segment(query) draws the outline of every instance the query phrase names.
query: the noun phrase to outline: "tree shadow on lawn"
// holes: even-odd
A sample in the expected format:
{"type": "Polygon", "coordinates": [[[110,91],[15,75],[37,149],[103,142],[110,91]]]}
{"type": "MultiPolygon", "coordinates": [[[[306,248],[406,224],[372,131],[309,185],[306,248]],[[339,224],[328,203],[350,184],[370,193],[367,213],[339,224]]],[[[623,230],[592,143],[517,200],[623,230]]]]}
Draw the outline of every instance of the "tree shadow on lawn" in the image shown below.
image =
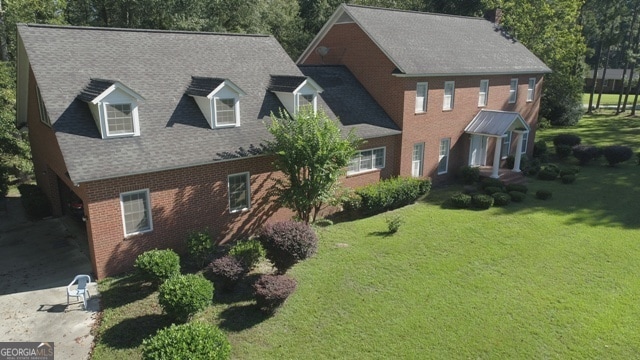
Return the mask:
{"type": "Polygon", "coordinates": [[[140,346],[143,340],[148,337],[155,334],[158,330],[169,326],[172,322],[170,317],[166,315],[153,314],[149,315],[145,315],[134,318],[125,319],[121,321],[105,331],[100,338],[100,342],[112,348],[118,349],[133,348],[140,346]]]}
{"type": "Polygon", "coordinates": [[[157,290],[157,286],[149,282],[145,281],[135,273],[133,273],[112,281],[109,285],[107,289],[100,289],[101,301],[101,306],[104,308],[117,308],[142,299],[146,298],[157,290]]]}
{"type": "Polygon", "coordinates": [[[256,305],[252,303],[253,304],[237,305],[231,306],[223,311],[219,315],[220,322],[219,326],[220,328],[228,331],[237,332],[251,328],[269,318],[269,316],[260,311],[256,305]]]}
{"type": "Polygon", "coordinates": [[[254,299],[253,290],[253,285],[262,274],[249,274],[241,278],[243,279],[232,288],[225,288],[220,281],[214,280],[215,287],[214,300],[216,303],[227,304],[232,304],[249,301],[254,299]]]}

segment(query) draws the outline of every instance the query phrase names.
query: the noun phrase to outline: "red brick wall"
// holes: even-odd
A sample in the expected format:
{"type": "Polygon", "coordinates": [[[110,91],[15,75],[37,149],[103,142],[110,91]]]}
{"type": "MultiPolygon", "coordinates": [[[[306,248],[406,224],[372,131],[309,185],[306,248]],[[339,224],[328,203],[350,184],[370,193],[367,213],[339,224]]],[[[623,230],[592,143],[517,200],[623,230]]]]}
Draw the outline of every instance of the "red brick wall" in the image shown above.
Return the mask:
{"type": "MultiPolygon", "coordinates": [[[[481,108],[477,106],[480,80],[488,78],[490,89],[486,109],[512,111],[519,111],[531,128],[529,147],[529,154],[533,146],[541,93],[542,75],[498,76],[462,76],[417,78],[402,78],[391,75],[396,66],[356,24],[335,24],[317,45],[328,47],[330,52],[322,58],[314,51],[303,63],[308,64],[343,64],[349,69],[395,122],[403,129],[400,151],[396,153],[396,174],[407,176],[411,174],[412,151],[415,143],[425,142],[424,175],[431,177],[435,185],[449,181],[460,167],[467,164],[470,138],[464,133],[464,129],[481,108]],[[439,155],[439,146],[441,138],[451,138],[450,159],[447,174],[438,175],[437,170],[439,155]],[[426,113],[415,114],[416,82],[428,82],[428,103],[426,113]],[[455,81],[455,97],[453,110],[442,111],[444,81],[455,81]],[[517,103],[508,105],[510,81],[513,76],[519,79],[517,103]],[[526,95],[529,77],[537,77],[535,102],[526,103],[526,95]]],[[[493,151],[491,146],[486,159],[491,163],[493,151]]]]}

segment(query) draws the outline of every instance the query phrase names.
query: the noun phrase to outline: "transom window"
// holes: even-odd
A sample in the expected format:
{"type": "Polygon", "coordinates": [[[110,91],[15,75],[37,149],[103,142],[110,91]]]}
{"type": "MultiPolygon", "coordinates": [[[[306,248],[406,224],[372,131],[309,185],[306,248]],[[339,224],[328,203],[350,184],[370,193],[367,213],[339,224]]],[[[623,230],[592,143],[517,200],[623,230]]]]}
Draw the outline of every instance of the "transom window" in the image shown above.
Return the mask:
{"type": "Polygon", "coordinates": [[[152,221],[149,200],[149,189],[124,193],[120,195],[121,204],[125,233],[125,235],[130,235],[150,231],[152,230],[152,221]]]}
{"type": "Polygon", "coordinates": [[[416,89],[415,112],[418,113],[427,112],[427,105],[428,83],[424,82],[425,83],[417,83],[416,89]]]}
{"type": "Polygon", "coordinates": [[[216,122],[217,125],[236,125],[235,103],[237,101],[233,98],[215,98],[215,102],[216,122]]]}
{"type": "Polygon", "coordinates": [[[106,111],[107,129],[108,135],[113,135],[134,134],[134,127],[132,109],[131,104],[105,104],[106,111]]]}
{"type": "Polygon", "coordinates": [[[527,91],[527,102],[532,102],[534,99],[535,90],[536,78],[529,78],[528,86],[527,91]]]}
{"type": "Polygon", "coordinates": [[[455,88],[455,84],[454,81],[446,81],[444,84],[444,93],[443,106],[443,110],[449,110],[453,109],[454,103],[455,88]]]}
{"type": "Polygon", "coordinates": [[[443,138],[440,142],[439,153],[438,174],[442,174],[447,173],[448,169],[448,161],[450,146],[450,138],[443,138]]]}
{"type": "Polygon", "coordinates": [[[381,169],[385,167],[385,147],[380,148],[365,150],[358,152],[356,156],[352,158],[348,166],[347,174],[354,174],[368,171],[376,169],[381,169]]]}
{"type": "Polygon", "coordinates": [[[231,212],[236,212],[246,210],[250,208],[250,177],[248,172],[244,173],[229,175],[228,178],[229,204],[229,208],[231,212]]]}
{"type": "Polygon", "coordinates": [[[511,78],[510,84],[509,101],[507,102],[511,103],[515,103],[517,99],[517,93],[518,83],[518,79],[516,78],[512,79],[511,78]]]}
{"type": "Polygon", "coordinates": [[[481,80],[480,83],[479,92],[478,105],[479,107],[483,107],[487,105],[488,100],[489,80],[481,80]]]}

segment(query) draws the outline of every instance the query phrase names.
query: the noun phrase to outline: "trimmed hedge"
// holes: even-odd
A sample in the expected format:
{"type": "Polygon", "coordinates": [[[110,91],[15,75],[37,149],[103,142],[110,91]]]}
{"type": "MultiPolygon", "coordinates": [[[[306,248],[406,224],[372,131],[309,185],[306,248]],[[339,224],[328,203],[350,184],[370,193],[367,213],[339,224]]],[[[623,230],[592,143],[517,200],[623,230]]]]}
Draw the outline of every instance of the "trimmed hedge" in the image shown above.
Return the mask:
{"type": "Polygon", "coordinates": [[[537,199],[546,200],[552,197],[552,192],[547,190],[538,190],[535,195],[537,199]]]}
{"type": "Polygon", "coordinates": [[[143,253],[138,256],[135,261],[134,266],[143,278],[158,285],[169,278],[180,273],[180,259],[177,253],[170,249],[162,250],[154,249],[143,253]]]}
{"type": "Polygon", "coordinates": [[[19,184],[18,189],[21,195],[21,201],[28,216],[33,219],[40,219],[51,215],[51,208],[49,200],[45,193],[37,185],[29,184],[19,184]]]}
{"type": "Polygon", "coordinates": [[[472,199],[472,196],[462,193],[459,193],[461,192],[453,194],[450,198],[451,204],[456,208],[461,209],[465,209],[470,207],[472,199]]]}
{"type": "Polygon", "coordinates": [[[510,204],[511,200],[511,196],[507,193],[502,192],[500,193],[496,193],[492,195],[494,201],[493,205],[496,206],[506,206],[510,204]]]}
{"type": "Polygon", "coordinates": [[[241,260],[231,255],[226,255],[211,262],[208,267],[215,278],[219,279],[222,284],[223,289],[228,290],[232,290],[239,281],[249,270],[241,260]]]}
{"type": "Polygon", "coordinates": [[[633,152],[631,148],[627,146],[614,145],[612,146],[603,147],[602,152],[605,158],[610,166],[614,166],[619,163],[629,160],[633,157],[633,152]]]}
{"type": "Polygon", "coordinates": [[[258,264],[261,259],[265,257],[266,253],[260,241],[256,238],[250,238],[250,239],[239,241],[234,245],[233,245],[229,251],[229,255],[231,255],[240,260],[248,269],[252,269],[258,264]]]}
{"type": "Polygon", "coordinates": [[[484,187],[484,192],[489,195],[493,195],[495,193],[503,192],[505,188],[501,187],[489,186],[485,188],[484,187]]]}
{"type": "Polygon", "coordinates": [[[184,275],[180,274],[167,279],[159,288],[158,300],[161,306],[168,315],[177,321],[184,322],[188,321],[191,316],[198,312],[208,307],[212,302],[214,291],[213,284],[201,275],[189,274],[184,275]]]}
{"type": "Polygon", "coordinates": [[[430,179],[422,179],[407,177],[399,177],[385,180],[357,189],[356,193],[360,198],[360,209],[367,214],[375,214],[405,206],[414,202],[421,196],[426,194],[430,191],[431,185],[430,179]]]}
{"type": "Polygon", "coordinates": [[[546,158],[548,150],[547,143],[543,140],[539,140],[534,143],[533,153],[533,157],[536,158],[546,158]]]}
{"type": "Polygon", "coordinates": [[[480,179],[480,171],[479,167],[474,167],[470,166],[466,165],[468,166],[463,166],[460,170],[460,176],[462,179],[464,184],[469,185],[473,184],[479,181],[480,179]]]}
{"type": "Polygon", "coordinates": [[[576,176],[571,174],[568,174],[561,177],[561,182],[564,184],[571,184],[575,182],[576,178],[576,176]]]}
{"type": "Polygon", "coordinates": [[[274,314],[277,310],[295,290],[297,286],[296,280],[286,275],[270,275],[262,275],[253,286],[257,305],[261,311],[269,315],[274,314]]]}
{"type": "Polygon", "coordinates": [[[568,166],[570,167],[566,167],[560,168],[559,172],[559,176],[561,177],[565,175],[575,175],[579,173],[580,173],[580,167],[578,166],[568,166]]]}
{"type": "Polygon", "coordinates": [[[192,323],[177,325],[173,323],[170,327],[159,330],[154,336],[143,340],[142,347],[142,355],[144,360],[173,359],[212,360],[225,360],[230,358],[231,346],[225,334],[217,327],[213,325],[199,322],[192,322],[192,323]]]}
{"type": "Polygon", "coordinates": [[[558,145],[555,147],[556,155],[561,159],[565,159],[571,155],[572,151],[572,147],[568,145],[560,144],[562,145],[558,145]]]}
{"type": "Polygon", "coordinates": [[[474,208],[479,209],[488,209],[492,206],[494,202],[494,198],[492,196],[483,194],[477,194],[472,196],[472,204],[474,208]]]}
{"type": "Polygon", "coordinates": [[[281,274],[284,273],[295,264],[300,261],[309,258],[316,252],[318,240],[316,234],[310,226],[301,222],[286,221],[267,224],[263,226],[259,233],[258,238],[265,250],[267,258],[271,261],[281,274]]]}
{"type": "Polygon", "coordinates": [[[577,145],[572,148],[572,152],[574,156],[579,162],[579,164],[583,166],[596,159],[600,155],[600,151],[597,146],[587,145],[577,145]]]}
{"type": "Polygon", "coordinates": [[[581,143],[581,138],[578,136],[574,134],[558,134],[560,135],[556,135],[553,139],[553,142],[554,146],[563,145],[567,145],[571,147],[578,145],[581,143]]]}
{"type": "Polygon", "coordinates": [[[521,202],[526,198],[526,194],[518,191],[510,191],[509,194],[513,202],[521,202]]]}
{"type": "Polygon", "coordinates": [[[489,187],[497,187],[503,189],[504,189],[504,183],[498,179],[492,178],[483,178],[481,181],[480,187],[484,190],[489,187]]]}
{"type": "Polygon", "coordinates": [[[521,192],[526,194],[528,191],[528,189],[526,185],[520,184],[510,184],[506,186],[506,188],[507,192],[514,191],[516,191],[521,192]]]}

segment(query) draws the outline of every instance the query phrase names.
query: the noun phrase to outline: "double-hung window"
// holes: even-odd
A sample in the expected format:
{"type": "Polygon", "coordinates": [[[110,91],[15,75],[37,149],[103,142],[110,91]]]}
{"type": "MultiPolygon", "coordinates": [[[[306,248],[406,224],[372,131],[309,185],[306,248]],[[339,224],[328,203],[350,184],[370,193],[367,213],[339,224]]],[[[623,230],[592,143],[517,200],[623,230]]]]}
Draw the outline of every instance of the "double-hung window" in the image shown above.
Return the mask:
{"type": "Polygon", "coordinates": [[[512,133],[513,132],[509,132],[505,135],[507,136],[502,137],[501,152],[501,158],[505,158],[509,156],[510,152],[512,133]]]}
{"type": "Polygon", "coordinates": [[[489,84],[489,80],[481,80],[480,83],[479,91],[478,104],[479,107],[483,107],[487,106],[488,98],[489,84]]]}
{"type": "Polygon", "coordinates": [[[445,138],[440,141],[439,153],[438,174],[443,174],[447,173],[448,169],[448,161],[450,146],[450,138],[445,138]]]}
{"type": "Polygon", "coordinates": [[[243,173],[228,175],[229,208],[231,212],[236,212],[246,210],[250,208],[250,176],[248,172],[243,173]]]}
{"type": "Polygon", "coordinates": [[[236,105],[235,107],[236,99],[234,98],[215,98],[216,126],[225,126],[236,125],[236,105]]]}
{"type": "Polygon", "coordinates": [[[415,110],[416,113],[422,113],[427,111],[428,89],[428,83],[424,82],[420,82],[422,83],[417,83],[416,89],[415,110]]]}
{"type": "Polygon", "coordinates": [[[123,193],[120,196],[121,207],[125,232],[125,236],[151,231],[152,229],[152,220],[149,197],[149,189],[142,190],[123,193]]]}
{"type": "Polygon", "coordinates": [[[378,148],[359,151],[355,157],[353,157],[349,163],[347,173],[349,175],[372,170],[377,169],[381,169],[385,167],[385,149],[383,146],[382,148],[378,148]]]}
{"type": "Polygon", "coordinates": [[[455,87],[455,82],[453,81],[446,81],[444,84],[443,110],[452,110],[454,105],[455,87]]]}
{"type": "Polygon", "coordinates": [[[523,138],[522,141],[521,153],[526,153],[528,145],[529,132],[528,131],[520,134],[523,138]]]}
{"type": "Polygon", "coordinates": [[[510,82],[509,101],[508,101],[511,105],[511,103],[515,103],[517,99],[518,80],[517,78],[513,78],[510,82]]]}
{"type": "Polygon", "coordinates": [[[527,92],[527,102],[531,102],[534,101],[535,88],[536,82],[536,78],[529,78],[527,92]]]}
{"type": "Polygon", "coordinates": [[[416,143],[413,148],[412,159],[412,177],[419,177],[423,175],[423,169],[424,147],[424,143],[416,143]]]}
{"type": "Polygon", "coordinates": [[[115,135],[130,135],[134,134],[134,124],[132,111],[132,107],[130,103],[116,104],[109,104],[105,104],[107,132],[108,136],[115,135]]]}

